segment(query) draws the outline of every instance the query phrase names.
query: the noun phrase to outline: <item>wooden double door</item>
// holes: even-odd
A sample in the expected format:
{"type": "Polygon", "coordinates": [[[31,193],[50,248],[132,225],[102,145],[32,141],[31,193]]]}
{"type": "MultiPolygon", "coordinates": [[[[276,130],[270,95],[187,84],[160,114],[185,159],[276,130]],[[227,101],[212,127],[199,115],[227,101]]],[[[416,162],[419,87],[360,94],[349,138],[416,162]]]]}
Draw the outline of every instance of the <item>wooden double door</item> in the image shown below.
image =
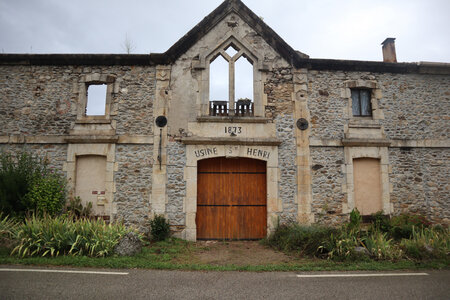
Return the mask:
{"type": "Polygon", "coordinates": [[[266,237],[267,227],[266,182],[266,162],[247,158],[229,158],[220,157],[198,161],[197,211],[196,220],[198,239],[260,239],[266,237]]]}

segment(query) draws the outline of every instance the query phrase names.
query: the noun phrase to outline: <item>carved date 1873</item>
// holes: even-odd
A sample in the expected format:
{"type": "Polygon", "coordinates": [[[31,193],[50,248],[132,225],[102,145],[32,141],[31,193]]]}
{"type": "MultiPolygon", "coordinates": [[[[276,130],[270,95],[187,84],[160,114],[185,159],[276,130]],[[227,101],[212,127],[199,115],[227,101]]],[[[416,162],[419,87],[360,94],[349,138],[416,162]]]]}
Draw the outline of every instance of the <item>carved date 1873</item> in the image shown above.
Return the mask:
{"type": "Polygon", "coordinates": [[[242,127],[234,126],[225,126],[224,128],[224,132],[230,134],[235,133],[233,134],[238,134],[242,133],[242,127]]]}

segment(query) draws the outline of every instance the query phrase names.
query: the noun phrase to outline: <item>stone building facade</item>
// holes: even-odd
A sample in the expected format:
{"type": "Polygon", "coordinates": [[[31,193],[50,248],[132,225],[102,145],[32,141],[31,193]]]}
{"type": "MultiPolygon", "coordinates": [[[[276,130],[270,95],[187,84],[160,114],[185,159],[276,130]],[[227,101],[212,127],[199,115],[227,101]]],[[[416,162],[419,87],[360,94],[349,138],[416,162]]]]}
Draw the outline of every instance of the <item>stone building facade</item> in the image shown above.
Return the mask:
{"type": "Polygon", "coordinates": [[[403,212],[424,214],[434,222],[449,224],[450,132],[450,65],[442,63],[409,63],[353,61],[314,59],[292,48],[239,0],[227,0],[163,54],[135,55],[42,55],[0,54],[0,150],[12,152],[27,149],[35,153],[48,156],[53,167],[68,178],[70,196],[82,196],[83,200],[93,202],[96,214],[147,230],[148,220],[157,214],[165,214],[177,236],[190,240],[201,238],[254,238],[253,234],[221,235],[214,222],[239,222],[249,233],[256,214],[264,214],[258,237],[270,233],[278,222],[297,221],[303,223],[337,224],[346,220],[355,206],[366,215],[380,210],[387,215],[395,215],[403,212]],[[229,66],[228,83],[229,99],[211,100],[210,64],[218,57],[223,57],[229,66]],[[253,78],[250,83],[253,94],[247,99],[235,98],[235,62],[244,57],[251,64],[253,78]],[[88,115],[89,88],[101,84],[106,90],[103,115],[88,115]],[[262,191],[263,199],[256,204],[249,204],[254,197],[244,191],[256,184],[256,191],[262,191]],[[239,165],[239,171],[220,171],[224,162],[239,165]],[[263,161],[265,170],[254,171],[251,165],[254,160],[263,161]],[[227,203],[208,202],[211,197],[227,198],[227,203]],[[204,171],[202,161],[210,162],[211,171],[204,171]],[[228,186],[222,182],[223,177],[235,182],[228,186]],[[231,47],[237,54],[227,54],[231,47]]]}

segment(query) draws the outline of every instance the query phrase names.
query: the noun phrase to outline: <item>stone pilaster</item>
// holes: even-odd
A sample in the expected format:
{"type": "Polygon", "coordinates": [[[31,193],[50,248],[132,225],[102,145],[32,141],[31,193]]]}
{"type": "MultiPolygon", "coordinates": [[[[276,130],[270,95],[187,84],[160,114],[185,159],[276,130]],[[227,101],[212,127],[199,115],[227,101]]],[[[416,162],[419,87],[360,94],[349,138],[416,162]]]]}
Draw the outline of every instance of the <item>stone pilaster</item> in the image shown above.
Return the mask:
{"type": "MultiPolygon", "coordinates": [[[[297,171],[297,195],[298,211],[297,218],[300,223],[309,224],[315,221],[311,211],[311,203],[312,199],[311,184],[311,178],[310,155],[309,143],[310,127],[305,130],[301,130],[296,127],[295,131],[297,151],[297,157],[296,161],[297,171]]],[[[294,118],[295,122],[300,118],[306,119],[310,123],[310,113],[308,107],[308,94],[307,69],[300,69],[295,71],[293,75],[294,89],[293,100],[294,98],[294,118]]]]}

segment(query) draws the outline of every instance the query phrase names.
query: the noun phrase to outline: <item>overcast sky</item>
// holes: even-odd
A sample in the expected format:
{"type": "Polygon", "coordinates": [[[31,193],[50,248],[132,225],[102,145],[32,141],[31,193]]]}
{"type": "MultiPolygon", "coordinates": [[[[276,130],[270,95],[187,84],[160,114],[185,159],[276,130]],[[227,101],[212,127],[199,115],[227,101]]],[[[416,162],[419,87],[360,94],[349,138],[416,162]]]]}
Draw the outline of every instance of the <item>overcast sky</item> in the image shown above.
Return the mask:
{"type": "MultiPolygon", "coordinates": [[[[382,60],[380,43],[387,37],[396,37],[397,60],[403,62],[428,61],[450,62],[450,0],[341,0],[337,1],[325,0],[244,0],[243,2],[259,16],[289,44],[295,49],[308,54],[312,58],[350,59],[361,60],[382,60]]],[[[219,0],[107,0],[0,0],[0,50],[4,53],[124,53],[123,43],[127,34],[134,45],[133,53],[161,53],[165,51],[223,1],[219,0]]]]}

